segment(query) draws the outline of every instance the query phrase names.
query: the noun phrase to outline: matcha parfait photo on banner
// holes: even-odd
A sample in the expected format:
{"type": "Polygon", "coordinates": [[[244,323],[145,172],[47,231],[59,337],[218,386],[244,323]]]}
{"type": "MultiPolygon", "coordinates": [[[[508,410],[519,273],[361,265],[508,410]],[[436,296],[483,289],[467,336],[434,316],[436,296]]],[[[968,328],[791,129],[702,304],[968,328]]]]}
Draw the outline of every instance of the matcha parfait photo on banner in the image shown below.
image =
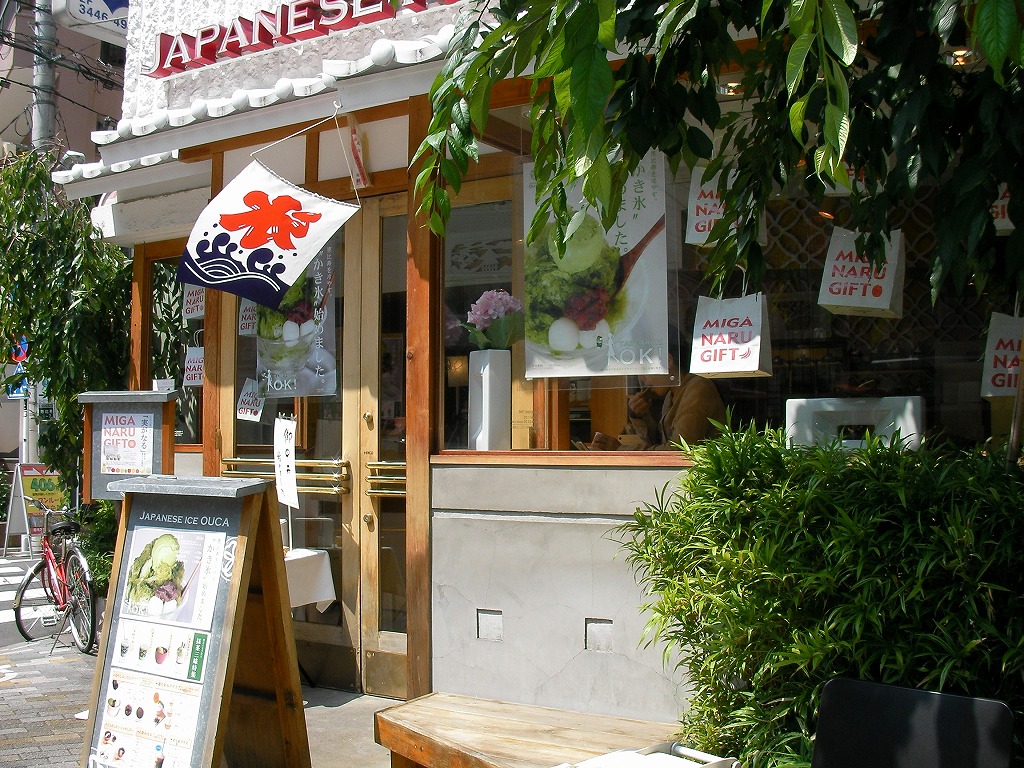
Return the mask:
{"type": "MultiPolygon", "coordinates": [[[[586,205],[579,189],[569,192],[576,210],[563,253],[559,256],[554,223],[549,223],[535,240],[527,243],[524,250],[525,274],[526,377],[531,378],[667,374],[667,276],[666,191],[664,167],[660,154],[651,153],[628,178],[624,198],[625,209],[608,233],[586,205]]],[[[531,164],[523,168],[523,227],[528,230],[538,206],[531,164]]]]}

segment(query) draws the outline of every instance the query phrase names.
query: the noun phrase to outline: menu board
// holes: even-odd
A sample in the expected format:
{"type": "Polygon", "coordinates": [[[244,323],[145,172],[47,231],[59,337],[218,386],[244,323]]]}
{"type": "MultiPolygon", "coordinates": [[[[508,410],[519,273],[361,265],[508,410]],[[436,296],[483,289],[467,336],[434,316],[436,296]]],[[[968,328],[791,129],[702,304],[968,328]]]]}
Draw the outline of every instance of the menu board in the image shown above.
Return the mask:
{"type": "Polygon", "coordinates": [[[169,768],[191,766],[204,725],[202,713],[210,710],[213,692],[208,685],[210,662],[220,654],[223,637],[221,627],[239,529],[242,499],[192,498],[186,507],[176,496],[151,496],[129,510],[123,564],[114,599],[106,610],[111,623],[102,690],[103,711],[97,713],[93,735],[94,751],[90,766],[142,765],[169,768]]]}
{"type": "MultiPolygon", "coordinates": [[[[153,493],[126,493],[104,630],[94,688],[91,736],[82,758],[90,768],[186,768],[210,765],[215,754],[224,754],[235,659],[246,640],[243,618],[253,560],[260,552],[267,562],[255,570],[276,577],[274,554],[283,562],[279,530],[261,519],[270,513],[265,482],[218,478],[150,477],[116,482],[122,489],[153,486],[153,493]]],[[[290,628],[282,621],[276,625],[281,640],[290,640],[290,628]]],[[[283,676],[298,688],[297,673],[283,676]]],[[[273,615],[287,616],[286,608],[273,615]]]]}

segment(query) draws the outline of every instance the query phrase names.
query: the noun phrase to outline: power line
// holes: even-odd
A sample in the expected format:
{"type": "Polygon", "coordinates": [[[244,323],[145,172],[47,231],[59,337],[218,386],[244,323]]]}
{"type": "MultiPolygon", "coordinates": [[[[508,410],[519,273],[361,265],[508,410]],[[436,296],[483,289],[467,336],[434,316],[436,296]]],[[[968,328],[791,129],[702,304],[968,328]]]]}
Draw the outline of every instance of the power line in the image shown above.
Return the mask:
{"type": "Polygon", "coordinates": [[[57,89],[48,89],[40,88],[32,84],[24,83],[0,76],[0,85],[5,87],[13,85],[23,87],[34,94],[40,92],[47,92],[57,97],[69,102],[98,116],[105,117],[112,117],[108,114],[97,110],[87,105],[81,103],[63,94],[57,89]]]}
{"type": "MultiPolygon", "coordinates": [[[[6,44],[11,47],[37,56],[50,63],[78,73],[93,81],[114,89],[123,89],[123,82],[87,66],[70,62],[66,56],[46,56],[34,43],[32,39],[18,33],[7,33],[0,30],[0,44],[6,44]]],[[[83,54],[73,52],[79,56],[83,54]]]]}
{"type": "MultiPolygon", "coordinates": [[[[17,32],[13,28],[9,30],[0,30],[0,44],[6,43],[12,47],[42,58],[53,64],[76,71],[90,79],[98,81],[110,88],[123,88],[123,82],[116,80],[116,69],[102,62],[58,41],[57,46],[62,50],[68,52],[68,56],[49,56],[41,50],[34,35],[17,32]],[[75,60],[82,63],[71,63],[69,58],[75,60]]],[[[36,5],[20,4],[25,8],[35,9],[36,5]]]]}
{"type": "Polygon", "coordinates": [[[31,105],[28,105],[22,110],[2,129],[0,129],[0,134],[5,132],[15,124],[18,120],[24,116],[30,120],[31,105]]]}

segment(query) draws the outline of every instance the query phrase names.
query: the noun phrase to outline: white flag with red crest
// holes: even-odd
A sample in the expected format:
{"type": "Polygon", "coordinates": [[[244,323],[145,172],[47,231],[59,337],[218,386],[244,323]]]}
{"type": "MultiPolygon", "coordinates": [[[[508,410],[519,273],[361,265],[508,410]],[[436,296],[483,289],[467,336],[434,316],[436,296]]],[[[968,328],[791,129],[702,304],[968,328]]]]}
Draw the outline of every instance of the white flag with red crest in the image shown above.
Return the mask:
{"type": "Polygon", "coordinates": [[[358,206],[333,200],[308,192],[280,177],[255,159],[226,186],[202,211],[193,229],[179,264],[178,278],[180,282],[214,288],[239,295],[265,306],[277,308],[288,289],[297,281],[313,258],[343,224],[358,210],[358,206]]]}

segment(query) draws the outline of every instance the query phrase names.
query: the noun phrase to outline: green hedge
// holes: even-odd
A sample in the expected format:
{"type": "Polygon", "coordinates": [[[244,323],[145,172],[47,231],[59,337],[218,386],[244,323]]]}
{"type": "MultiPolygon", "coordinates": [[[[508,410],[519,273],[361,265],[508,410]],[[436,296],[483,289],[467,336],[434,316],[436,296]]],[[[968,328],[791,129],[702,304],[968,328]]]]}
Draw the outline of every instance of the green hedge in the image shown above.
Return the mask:
{"type": "MultiPolygon", "coordinates": [[[[619,530],[630,562],[650,597],[651,628],[667,652],[678,656],[693,687],[691,706],[682,718],[686,738],[698,748],[740,756],[749,767],[809,765],[821,686],[834,675],[1003,699],[1020,717],[1024,704],[1024,472],[1006,470],[997,456],[927,447],[912,453],[876,440],[851,452],[837,447],[787,447],[782,431],[756,431],[731,431],[692,449],[694,464],[676,491],[666,493],[619,530]]],[[[1014,764],[1024,763],[1018,744],[1014,764]]]]}
{"type": "Polygon", "coordinates": [[[117,516],[114,503],[108,500],[96,500],[90,504],[82,506],[81,511],[82,532],[79,536],[79,547],[88,561],[97,596],[105,598],[108,589],[117,534],[117,516]]]}

